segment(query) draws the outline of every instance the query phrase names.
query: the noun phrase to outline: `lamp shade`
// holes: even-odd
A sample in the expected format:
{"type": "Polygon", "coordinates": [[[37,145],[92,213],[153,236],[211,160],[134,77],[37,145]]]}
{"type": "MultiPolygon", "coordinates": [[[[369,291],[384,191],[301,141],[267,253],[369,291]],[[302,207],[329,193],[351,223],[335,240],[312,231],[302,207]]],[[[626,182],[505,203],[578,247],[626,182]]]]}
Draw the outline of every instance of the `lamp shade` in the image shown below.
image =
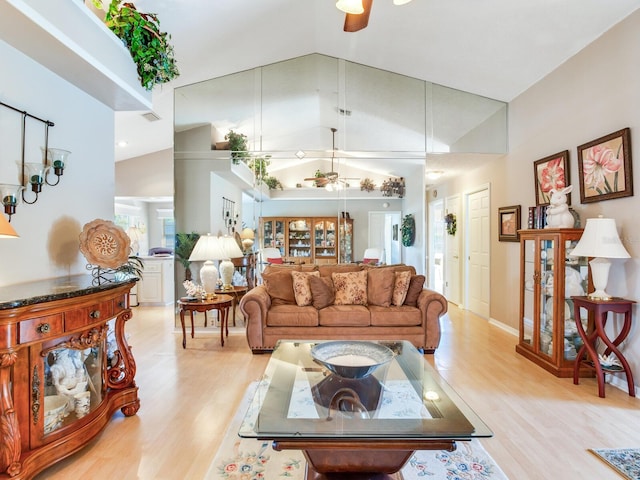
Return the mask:
{"type": "Polygon", "coordinates": [[[219,238],[223,252],[225,253],[225,259],[219,263],[220,273],[223,285],[223,290],[232,290],[232,285],[233,275],[235,271],[235,266],[229,259],[234,258],[242,257],[243,254],[234,237],[228,236],[224,236],[219,238]]]}
{"type": "Polygon", "coordinates": [[[408,3],[412,0],[393,0],[393,4],[396,5],[403,5],[408,3]]]}
{"type": "Polygon", "coordinates": [[[18,235],[11,225],[4,216],[5,215],[0,215],[0,238],[17,238],[18,235]]]}
{"type": "Polygon", "coordinates": [[[200,236],[189,258],[189,261],[196,261],[219,260],[224,259],[225,255],[221,247],[218,237],[209,234],[200,236]]]}
{"type": "Polygon", "coordinates": [[[608,258],[629,258],[630,256],[620,241],[614,219],[600,217],[588,219],[581,238],[576,246],[568,255],[583,257],[590,257],[594,258],[589,262],[593,284],[595,290],[588,295],[591,299],[603,301],[610,300],[611,296],[606,291],[611,263],[608,258]]]}
{"type": "Polygon", "coordinates": [[[587,219],[586,225],[582,235],[578,243],[569,255],[584,257],[619,258],[629,258],[630,256],[624,247],[618,235],[615,219],[598,217],[587,219]]]}
{"type": "Polygon", "coordinates": [[[245,227],[240,234],[241,239],[253,239],[255,238],[255,234],[254,230],[248,227],[245,227]]]}

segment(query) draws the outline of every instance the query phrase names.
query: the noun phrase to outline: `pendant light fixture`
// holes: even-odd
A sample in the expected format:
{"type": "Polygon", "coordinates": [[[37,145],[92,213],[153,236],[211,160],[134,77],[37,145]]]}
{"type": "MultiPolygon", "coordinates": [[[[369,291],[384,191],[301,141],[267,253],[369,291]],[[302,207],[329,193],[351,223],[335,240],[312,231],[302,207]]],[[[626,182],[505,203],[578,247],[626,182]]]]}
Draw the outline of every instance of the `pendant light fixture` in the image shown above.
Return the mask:
{"type": "Polygon", "coordinates": [[[361,14],[365,11],[361,0],[336,0],[336,7],[340,10],[346,13],[351,14],[361,14]]]}

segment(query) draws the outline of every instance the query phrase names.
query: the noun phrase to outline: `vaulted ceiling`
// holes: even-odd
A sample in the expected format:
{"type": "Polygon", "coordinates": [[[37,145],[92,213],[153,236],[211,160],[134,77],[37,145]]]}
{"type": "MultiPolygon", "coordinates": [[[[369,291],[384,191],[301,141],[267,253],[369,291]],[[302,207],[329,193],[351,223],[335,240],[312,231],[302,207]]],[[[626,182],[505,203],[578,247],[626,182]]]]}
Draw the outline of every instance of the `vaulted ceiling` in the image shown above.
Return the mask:
{"type": "Polygon", "coordinates": [[[169,0],[137,0],[136,5],[141,10],[157,13],[161,21],[161,28],[171,33],[181,75],[175,82],[156,88],[153,95],[154,111],[161,119],[151,123],[138,112],[123,112],[116,115],[116,140],[126,140],[129,145],[116,151],[116,161],[171,148],[173,141],[173,88],[312,53],[318,53],[401,74],[505,102],[512,100],[621,20],[640,7],[636,0],[534,0],[415,0],[403,6],[394,6],[392,0],[375,0],[368,28],[356,33],[343,33],[344,14],[336,9],[334,0],[191,0],[184,2],[169,0]]]}

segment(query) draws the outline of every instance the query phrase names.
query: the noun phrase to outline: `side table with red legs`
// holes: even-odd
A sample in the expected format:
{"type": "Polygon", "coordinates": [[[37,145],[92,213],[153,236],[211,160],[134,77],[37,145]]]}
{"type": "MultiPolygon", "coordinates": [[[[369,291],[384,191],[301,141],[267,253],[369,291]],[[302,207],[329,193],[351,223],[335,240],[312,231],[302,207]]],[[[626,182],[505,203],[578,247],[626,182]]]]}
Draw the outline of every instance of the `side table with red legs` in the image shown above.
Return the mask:
{"type": "Polygon", "coordinates": [[[635,387],[631,369],[627,361],[618,348],[621,343],[627,336],[631,328],[632,318],[632,307],[635,301],[616,298],[609,300],[595,300],[585,296],[571,297],[574,303],[574,316],[578,332],[583,341],[583,346],[579,349],[574,366],[574,384],[579,384],[579,373],[581,365],[595,370],[598,384],[598,391],[599,397],[605,398],[605,373],[626,373],[629,396],[635,397],[635,387]],[[624,314],[624,321],[620,333],[612,341],[608,336],[605,330],[609,312],[624,314]],[[597,350],[597,340],[602,341],[607,347],[602,355],[607,356],[613,353],[619,361],[621,366],[616,368],[604,366],[600,363],[597,350]],[[580,311],[582,307],[593,316],[593,327],[589,326],[586,332],[580,319],[580,311]]]}
{"type": "Polygon", "coordinates": [[[178,300],[183,337],[182,347],[186,349],[186,333],[184,316],[185,312],[189,312],[191,321],[191,337],[194,338],[194,323],[193,312],[204,312],[215,309],[219,311],[221,334],[221,345],[224,346],[224,342],[225,332],[228,337],[228,327],[227,320],[229,309],[233,303],[233,297],[229,295],[217,295],[214,299],[200,300],[195,301],[183,299],[178,300]]]}

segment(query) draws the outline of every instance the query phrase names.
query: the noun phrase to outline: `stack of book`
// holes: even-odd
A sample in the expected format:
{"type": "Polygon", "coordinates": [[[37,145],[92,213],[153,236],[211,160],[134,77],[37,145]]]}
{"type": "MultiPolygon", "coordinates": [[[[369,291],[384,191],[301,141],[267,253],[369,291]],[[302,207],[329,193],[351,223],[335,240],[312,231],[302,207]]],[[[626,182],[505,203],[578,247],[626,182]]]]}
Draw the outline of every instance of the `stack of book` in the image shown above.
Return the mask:
{"type": "Polygon", "coordinates": [[[546,223],[546,211],[547,205],[540,205],[533,207],[529,207],[528,216],[528,229],[541,229],[545,227],[546,223]]]}

